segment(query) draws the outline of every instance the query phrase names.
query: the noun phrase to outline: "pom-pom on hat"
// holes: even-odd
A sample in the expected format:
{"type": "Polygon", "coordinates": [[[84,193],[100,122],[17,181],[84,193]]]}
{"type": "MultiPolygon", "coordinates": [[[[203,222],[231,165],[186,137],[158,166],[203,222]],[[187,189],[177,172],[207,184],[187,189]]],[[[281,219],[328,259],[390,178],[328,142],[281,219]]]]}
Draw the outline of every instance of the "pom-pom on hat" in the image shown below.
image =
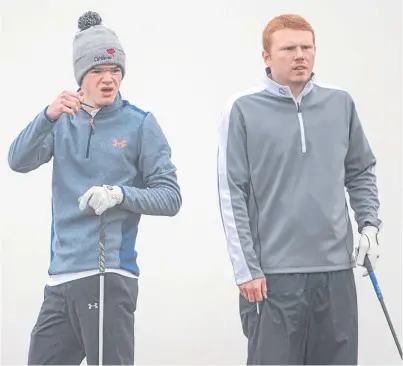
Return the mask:
{"type": "Polygon", "coordinates": [[[92,11],[88,11],[81,16],[78,21],[78,25],[79,31],[76,35],[73,42],[73,63],[75,78],[80,87],[83,78],[88,71],[96,65],[115,64],[120,66],[122,71],[122,77],[124,77],[125,71],[125,54],[122,46],[117,36],[113,30],[109,29],[102,24],[102,19],[98,13],[92,11]]]}

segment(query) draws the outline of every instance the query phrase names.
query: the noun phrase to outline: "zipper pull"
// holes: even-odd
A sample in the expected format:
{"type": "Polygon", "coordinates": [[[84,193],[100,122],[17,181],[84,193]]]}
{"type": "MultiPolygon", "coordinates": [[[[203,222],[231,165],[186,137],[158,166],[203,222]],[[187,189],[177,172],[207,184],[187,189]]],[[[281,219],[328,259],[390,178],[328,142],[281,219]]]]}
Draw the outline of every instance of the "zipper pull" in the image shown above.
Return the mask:
{"type": "Polygon", "coordinates": [[[89,123],[91,128],[91,132],[94,133],[95,127],[94,122],[94,118],[91,118],[90,122],[89,123]]]}

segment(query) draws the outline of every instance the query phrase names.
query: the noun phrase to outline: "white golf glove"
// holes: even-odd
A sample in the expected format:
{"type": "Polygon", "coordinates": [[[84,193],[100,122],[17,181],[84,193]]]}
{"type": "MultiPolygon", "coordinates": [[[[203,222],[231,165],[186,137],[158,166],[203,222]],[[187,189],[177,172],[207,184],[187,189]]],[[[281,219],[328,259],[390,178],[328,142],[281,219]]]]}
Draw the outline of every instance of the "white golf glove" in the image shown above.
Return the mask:
{"type": "Polygon", "coordinates": [[[80,210],[84,210],[88,206],[94,209],[94,210],[97,215],[101,215],[108,209],[113,207],[118,204],[122,202],[123,198],[123,194],[121,188],[117,186],[104,185],[102,186],[94,186],[86,192],[78,199],[79,205],[80,210]]]}
{"type": "MultiPolygon", "coordinates": [[[[364,263],[365,256],[367,255],[373,269],[375,269],[379,256],[378,228],[371,226],[366,226],[362,229],[361,236],[356,253],[356,263],[360,266],[364,266],[364,263]]],[[[365,267],[363,267],[364,271],[363,276],[367,276],[368,273],[365,267]]]]}

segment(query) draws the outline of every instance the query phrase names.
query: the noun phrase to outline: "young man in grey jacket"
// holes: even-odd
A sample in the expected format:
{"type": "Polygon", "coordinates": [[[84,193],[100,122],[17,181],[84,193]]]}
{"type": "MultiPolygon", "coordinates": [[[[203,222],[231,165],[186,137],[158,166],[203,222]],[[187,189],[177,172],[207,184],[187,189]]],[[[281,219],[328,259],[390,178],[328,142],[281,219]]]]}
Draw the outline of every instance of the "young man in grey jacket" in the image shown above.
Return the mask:
{"type": "Polygon", "coordinates": [[[14,140],[9,151],[9,165],[15,171],[22,173],[30,172],[53,159],[51,254],[49,271],[50,279],[45,288],[44,299],[37,321],[32,331],[28,360],[28,364],[80,364],[85,356],[88,364],[98,364],[99,279],[98,274],[100,215],[104,215],[106,239],[103,352],[104,365],[134,365],[134,314],[137,302],[139,269],[135,244],[141,215],[175,216],[178,212],[182,201],[175,168],[171,160],[171,149],[154,115],[144,111],[122,99],[119,90],[126,68],[126,58],[123,48],[114,32],[103,25],[98,13],[88,12],[78,19],[79,31],[74,38],[73,49],[74,72],[80,91],[63,91],[51,104],[42,110],[14,140]]]}
{"type": "Polygon", "coordinates": [[[274,18],[263,31],[263,53],[267,74],[263,84],[230,98],[223,114],[220,129],[218,164],[219,198],[223,224],[236,282],[240,290],[240,312],[244,334],[248,339],[248,364],[356,364],[358,343],[357,314],[357,301],[353,269],[356,263],[362,266],[366,255],[374,268],[379,254],[377,236],[381,222],[378,216],[379,201],[374,170],[376,160],[364,133],[353,99],[346,91],[319,85],[314,81],[313,69],[316,49],[314,31],[306,20],[296,15],[284,15],[274,18]],[[353,232],[345,196],[346,187],[361,237],[356,256],[354,252],[353,232]]]}

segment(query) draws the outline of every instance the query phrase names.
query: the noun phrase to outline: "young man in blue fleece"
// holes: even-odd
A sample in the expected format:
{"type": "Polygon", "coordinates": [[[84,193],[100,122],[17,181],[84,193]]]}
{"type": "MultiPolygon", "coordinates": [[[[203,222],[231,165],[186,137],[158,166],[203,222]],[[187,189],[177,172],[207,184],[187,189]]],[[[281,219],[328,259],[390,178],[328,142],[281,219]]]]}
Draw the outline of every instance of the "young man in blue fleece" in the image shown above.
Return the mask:
{"type": "Polygon", "coordinates": [[[143,111],[121,98],[119,88],[125,73],[125,54],[116,33],[102,25],[102,20],[96,12],[86,12],[78,21],[79,31],[74,38],[73,47],[74,71],[80,91],[65,91],[35,117],[13,142],[9,151],[9,165],[15,172],[28,173],[53,159],[51,257],[49,272],[50,279],[45,288],[44,301],[31,335],[28,364],[80,364],[85,356],[89,365],[98,363],[99,281],[98,273],[99,249],[99,215],[105,214],[106,232],[106,259],[103,358],[105,364],[125,365],[134,363],[134,314],[137,302],[139,269],[136,263],[135,243],[140,215],[174,216],[179,212],[182,200],[175,167],[171,161],[171,149],[153,113],[143,111]]]}

